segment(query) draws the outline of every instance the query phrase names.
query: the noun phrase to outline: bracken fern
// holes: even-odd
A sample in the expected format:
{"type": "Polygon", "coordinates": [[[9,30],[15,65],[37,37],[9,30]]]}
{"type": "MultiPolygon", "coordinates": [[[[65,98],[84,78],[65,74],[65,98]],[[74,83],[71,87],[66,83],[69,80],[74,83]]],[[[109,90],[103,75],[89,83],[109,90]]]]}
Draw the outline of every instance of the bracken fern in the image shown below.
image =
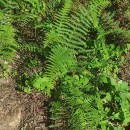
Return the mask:
{"type": "MultiPolygon", "coordinates": [[[[117,46],[113,43],[109,43],[105,38],[109,35],[116,35],[120,34],[125,35],[129,35],[130,31],[123,29],[119,27],[119,23],[114,20],[112,13],[106,13],[103,18],[104,11],[109,4],[110,4],[109,0],[91,0],[86,7],[82,6],[77,10],[70,15],[71,1],[67,2],[67,0],[63,8],[56,17],[56,20],[51,30],[46,35],[44,47],[46,48],[50,48],[51,52],[48,57],[48,61],[46,65],[45,72],[43,75],[43,78],[49,77],[47,78],[45,83],[52,83],[48,81],[53,81],[53,85],[51,87],[47,86],[45,87],[44,82],[41,87],[45,88],[48,91],[56,86],[56,94],[58,101],[62,102],[63,109],[69,110],[66,113],[68,117],[68,129],[75,130],[93,130],[100,129],[104,130],[120,126],[121,129],[125,129],[117,122],[114,122],[117,118],[115,114],[111,113],[111,110],[119,114],[117,110],[113,110],[110,105],[112,94],[117,92],[116,87],[120,86],[118,83],[113,85],[113,83],[110,84],[109,81],[105,81],[100,80],[101,75],[110,76],[112,71],[117,69],[116,61],[117,61],[119,56],[121,56],[123,49],[117,46]],[[109,85],[110,89],[113,88],[114,90],[108,92],[104,90],[105,85],[109,85]],[[115,86],[114,88],[111,86],[115,86]],[[107,108],[107,104],[109,104],[107,108]]],[[[115,106],[120,105],[115,97],[115,106]]],[[[124,86],[123,82],[121,85],[124,86]]],[[[128,86],[125,84],[126,88],[128,86]]],[[[125,125],[129,122],[128,121],[125,125]]]]}
{"type": "Polygon", "coordinates": [[[15,34],[15,30],[11,24],[11,21],[8,14],[6,14],[1,11],[0,14],[0,63],[2,66],[4,70],[5,66],[7,70],[8,66],[7,63],[6,62],[12,62],[13,60],[11,59],[15,56],[17,45],[15,39],[14,40],[15,34]],[[7,61],[5,62],[3,61],[7,61]]]}

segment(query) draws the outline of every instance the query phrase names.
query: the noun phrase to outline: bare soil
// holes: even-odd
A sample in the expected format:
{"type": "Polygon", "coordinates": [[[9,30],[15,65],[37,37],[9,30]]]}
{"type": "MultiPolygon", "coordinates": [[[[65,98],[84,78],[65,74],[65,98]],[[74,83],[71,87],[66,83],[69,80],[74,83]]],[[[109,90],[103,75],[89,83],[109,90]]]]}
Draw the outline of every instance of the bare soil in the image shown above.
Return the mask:
{"type": "Polygon", "coordinates": [[[121,79],[129,83],[130,86],[130,51],[125,57],[125,61],[121,67],[120,65],[119,74],[118,75],[120,79],[121,79]]]}
{"type": "Polygon", "coordinates": [[[46,124],[47,122],[47,99],[42,93],[34,92],[30,94],[28,94],[15,90],[16,84],[14,81],[7,81],[6,79],[2,79],[0,83],[0,130],[40,130],[47,130],[46,124]]]}

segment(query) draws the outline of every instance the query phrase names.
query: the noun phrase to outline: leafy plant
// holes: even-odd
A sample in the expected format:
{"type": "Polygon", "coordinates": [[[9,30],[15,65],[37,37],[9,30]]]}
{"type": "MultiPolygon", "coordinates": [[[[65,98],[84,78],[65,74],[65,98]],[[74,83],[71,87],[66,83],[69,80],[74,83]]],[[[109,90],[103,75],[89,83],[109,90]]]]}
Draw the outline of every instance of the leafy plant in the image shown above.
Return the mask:
{"type": "Polygon", "coordinates": [[[122,81],[123,80],[117,80],[111,77],[101,76],[100,80],[99,81],[101,82],[100,87],[99,89],[99,86],[93,86],[93,85],[90,81],[90,77],[83,75],[77,76],[79,75],[74,75],[73,77],[71,76],[67,76],[67,77],[63,79],[61,86],[56,90],[55,95],[55,99],[53,103],[60,102],[61,104],[55,111],[55,108],[51,108],[51,112],[53,113],[53,118],[56,122],[55,123],[56,126],[58,120],[63,118],[68,117],[68,124],[67,122],[68,129],[79,130],[87,129],[94,130],[100,129],[103,130],[116,129],[120,129],[125,130],[124,126],[127,126],[130,121],[130,113],[129,115],[130,108],[129,101],[130,99],[129,88],[127,83],[122,81]],[[67,111],[65,117],[62,115],[60,107],[61,106],[67,111]],[[55,118],[58,116],[57,113],[61,113],[61,117],[55,118]]]}
{"type": "MultiPolygon", "coordinates": [[[[130,121],[130,107],[129,103],[130,97],[128,84],[117,77],[118,70],[118,66],[124,61],[120,59],[123,53],[127,52],[126,44],[129,43],[129,35],[130,37],[129,25],[124,25],[129,23],[129,5],[125,8],[126,3],[130,3],[128,1],[123,4],[123,2],[119,0],[114,0],[114,2],[110,0],[87,0],[89,1],[81,0],[33,0],[0,0],[0,7],[2,10],[0,13],[0,60],[2,65],[5,60],[6,61],[12,62],[12,59],[15,55],[17,46],[16,41],[19,43],[19,50],[21,65],[18,69],[18,72],[13,74],[18,77],[17,81],[19,89],[31,94],[31,89],[34,88],[45,93],[46,95],[50,96],[50,105],[51,121],[50,128],[59,128],[69,130],[124,130],[130,121]],[[15,27],[18,30],[15,34],[15,27]],[[41,69],[37,70],[40,65],[41,69]],[[118,8],[114,8],[115,4],[118,8]]],[[[6,63],[2,66],[2,70],[6,67],[6,63]]]]}
{"type": "MultiPolygon", "coordinates": [[[[72,49],[72,51],[76,51],[77,59],[79,59],[79,64],[83,66],[87,66],[87,68],[101,68],[103,69],[99,71],[105,71],[105,73],[109,73],[113,68],[113,65],[115,64],[113,59],[118,59],[119,55],[123,52],[120,48],[113,44],[108,44],[106,39],[105,38],[108,34],[119,33],[128,33],[129,35],[129,30],[128,32],[123,30],[118,26],[114,29],[105,30],[103,26],[102,25],[102,21],[100,21],[100,19],[102,15],[102,11],[108,4],[109,6],[109,1],[93,1],[95,2],[90,2],[88,8],[82,7],[82,5],[78,12],[74,12],[74,16],[73,14],[70,19],[68,18],[69,10],[69,6],[65,6],[63,10],[57,17],[57,20],[52,30],[51,30],[49,34],[48,32],[45,41],[45,47],[50,45],[50,48],[55,43],[62,44],[62,45],[72,49]],[[112,49],[116,48],[116,52],[111,51],[111,48],[112,49]],[[113,52],[113,55],[109,54],[113,52]],[[113,63],[114,64],[111,64],[112,61],[113,63]],[[108,62],[110,62],[110,63],[109,65],[108,62]]],[[[112,19],[112,15],[107,15],[108,19],[112,19]]]]}
{"type": "MultiPolygon", "coordinates": [[[[117,68],[116,61],[118,61],[118,57],[121,56],[121,55],[123,51],[120,47],[116,47],[116,45],[112,44],[107,45],[106,35],[114,33],[126,33],[128,32],[123,30],[118,26],[114,29],[105,30],[102,25],[102,22],[100,21],[101,15],[102,17],[102,12],[105,7],[109,5],[109,1],[105,0],[101,1],[96,0],[98,1],[90,1],[87,8],[81,6],[81,7],[78,12],[74,12],[70,19],[69,16],[69,12],[71,5],[71,1],[65,4],[64,8],[59,13],[57,16],[57,19],[52,29],[46,36],[44,47],[48,46],[49,47],[53,47],[57,48],[58,44],[62,44],[61,45],[66,47],[72,51],[76,57],[78,61],[77,63],[78,69],[78,71],[81,71],[86,69],[90,71],[90,73],[91,73],[96,76],[94,73],[105,73],[109,75],[112,70],[117,71],[117,68]],[[92,38],[90,33],[94,33],[94,37],[92,38]],[[56,44],[55,46],[53,45],[56,44]]],[[[54,58],[52,54],[49,59],[50,60],[52,65],[51,66],[48,64],[49,68],[49,72],[51,76],[50,78],[54,78],[53,77],[57,80],[56,73],[60,73],[60,69],[61,69],[61,71],[64,66],[65,65],[59,66],[59,71],[55,70],[55,64],[58,64],[59,60],[57,55],[58,62],[54,62],[57,61],[55,56],[54,58]],[[55,60],[52,59],[55,58],[55,60]]],[[[112,16],[108,15],[107,17],[108,19],[112,19],[112,16]]],[[[111,22],[111,20],[110,21],[107,22],[111,22]]]]}
{"type": "MultiPolygon", "coordinates": [[[[104,130],[115,129],[124,129],[124,126],[128,125],[129,120],[125,121],[125,118],[130,119],[129,118],[124,116],[129,110],[129,100],[128,85],[122,81],[118,81],[111,77],[113,74],[115,78],[118,71],[118,64],[119,58],[124,51],[119,45],[118,47],[113,43],[109,43],[106,38],[110,35],[114,36],[119,34],[126,35],[126,32],[129,36],[129,31],[121,29],[117,21],[115,21],[112,14],[108,12],[103,18],[103,11],[109,6],[110,2],[107,0],[103,0],[101,1],[97,0],[95,1],[90,1],[87,7],[81,6],[78,11],[76,10],[69,18],[69,13],[71,6],[71,1],[65,4],[63,8],[59,13],[56,21],[50,32],[46,34],[45,42],[44,47],[52,48],[55,50],[49,56],[49,61],[46,67],[47,72],[43,77],[47,74],[49,78],[48,83],[54,80],[56,84],[52,85],[56,87],[55,94],[56,98],[54,100],[53,105],[57,102],[61,102],[61,106],[65,109],[67,118],[68,120],[67,125],[67,129],[79,130],[88,129],[93,130],[100,129],[104,130]],[[71,58],[69,57],[64,58],[63,52],[65,51],[59,48],[59,43],[64,49],[64,47],[73,52],[74,57],[71,58]],[[70,63],[68,60],[73,61],[76,57],[77,61],[72,70],[65,66],[70,63]],[[124,100],[122,97],[119,93],[118,95],[119,90],[119,86],[123,88],[127,96],[124,100]],[[122,112],[123,106],[119,103],[123,103],[125,100],[127,105],[127,110],[123,111],[122,112]],[[105,82],[100,79],[101,75],[105,75],[105,82]],[[108,19],[107,22],[108,22],[106,27],[104,20],[108,19]],[[111,27],[112,24],[117,26],[111,29],[111,27]],[[124,118],[121,117],[123,113],[124,118]],[[62,51],[56,54],[60,50],[62,51]],[[65,72],[63,68],[66,68],[65,72]],[[104,88],[106,84],[107,88],[104,88]],[[127,90],[125,91],[125,87],[127,90]]],[[[50,112],[53,112],[53,119],[54,117],[54,112],[58,110],[60,114],[62,111],[58,109],[56,110],[52,108],[50,112]]],[[[56,121],[60,119],[55,119],[54,127],[58,125],[56,121]]],[[[53,88],[48,86],[47,91],[53,88]]],[[[66,55],[70,55],[70,52],[66,52],[66,55]]],[[[40,88],[44,88],[44,84],[43,86],[39,86],[40,88]]],[[[57,117],[57,112],[55,116],[57,117]]]]}
{"type": "Polygon", "coordinates": [[[14,37],[15,37],[15,30],[11,24],[11,18],[10,20],[9,15],[4,13],[5,12],[0,11],[0,40],[1,38],[0,43],[0,64],[1,68],[0,71],[4,71],[3,72],[8,70],[9,72],[8,68],[9,70],[9,62],[13,62],[13,57],[15,56],[17,47],[16,41],[14,37]]]}
{"type": "Polygon", "coordinates": [[[33,84],[34,88],[40,89],[42,90],[49,95],[50,95],[50,91],[53,89],[56,84],[56,81],[60,78],[64,77],[65,74],[71,72],[76,64],[76,59],[74,55],[74,52],[73,52],[67,48],[65,47],[63,47],[59,45],[59,46],[52,48],[50,55],[48,59],[48,65],[46,69],[46,73],[41,76],[40,75],[35,78],[34,79],[33,84]]]}

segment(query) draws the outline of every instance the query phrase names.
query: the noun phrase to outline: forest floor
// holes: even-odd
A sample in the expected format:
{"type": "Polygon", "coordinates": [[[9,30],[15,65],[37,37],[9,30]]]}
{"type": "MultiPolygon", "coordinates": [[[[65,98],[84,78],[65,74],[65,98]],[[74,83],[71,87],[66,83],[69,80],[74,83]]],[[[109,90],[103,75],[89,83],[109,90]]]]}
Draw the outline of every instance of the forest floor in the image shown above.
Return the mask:
{"type": "Polygon", "coordinates": [[[47,117],[48,113],[48,104],[47,99],[43,94],[36,92],[32,92],[32,94],[27,94],[21,95],[21,98],[25,96],[25,98],[26,102],[24,106],[25,108],[23,112],[23,117],[21,121],[21,123],[19,127],[19,130],[20,130],[22,129],[20,128],[25,128],[21,130],[49,130],[47,128],[48,121],[47,117]]]}
{"type": "Polygon", "coordinates": [[[130,86],[130,51],[125,57],[125,61],[123,65],[121,66],[120,67],[118,77],[119,75],[119,78],[129,83],[130,86]]]}
{"type": "MultiPolygon", "coordinates": [[[[0,130],[41,130],[48,130],[47,126],[48,122],[48,101],[47,97],[42,94],[35,91],[34,91],[30,94],[25,94],[27,93],[20,92],[15,89],[17,85],[16,84],[14,81],[10,80],[5,81],[0,80],[0,123],[0,130]],[[14,121],[15,120],[17,121],[13,124],[15,127],[15,129],[12,127],[11,129],[12,121],[14,121]],[[17,125],[17,129],[16,127],[17,125]]],[[[125,61],[123,65],[121,66],[120,67],[119,74],[119,78],[124,80],[128,82],[130,86],[130,53],[128,53],[125,57],[125,61]]]]}
{"type": "Polygon", "coordinates": [[[30,94],[25,94],[27,93],[20,92],[15,89],[16,85],[17,84],[13,81],[8,81],[4,79],[3,78],[0,82],[1,86],[0,84],[0,130],[47,130],[46,123],[47,125],[47,110],[48,106],[47,99],[42,93],[35,92],[35,91],[30,94]]]}

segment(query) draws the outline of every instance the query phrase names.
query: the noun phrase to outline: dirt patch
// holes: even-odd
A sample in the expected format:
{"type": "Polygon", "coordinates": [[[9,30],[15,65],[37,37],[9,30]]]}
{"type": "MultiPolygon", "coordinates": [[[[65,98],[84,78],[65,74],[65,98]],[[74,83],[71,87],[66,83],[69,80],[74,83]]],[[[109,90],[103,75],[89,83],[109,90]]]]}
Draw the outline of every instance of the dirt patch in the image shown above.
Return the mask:
{"type": "Polygon", "coordinates": [[[118,75],[120,79],[121,79],[129,83],[130,86],[130,51],[125,57],[125,61],[121,67],[120,65],[119,74],[118,75]]]}
{"type": "Polygon", "coordinates": [[[46,126],[47,122],[47,110],[48,112],[47,105],[48,107],[47,103],[47,99],[43,94],[35,92],[31,93],[33,94],[28,95],[28,103],[24,105],[25,107],[24,111],[23,112],[23,116],[21,122],[21,126],[20,124],[19,129],[21,128],[25,128],[25,130],[48,130],[46,126]]]}
{"type": "Polygon", "coordinates": [[[1,79],[0,86],[0,130],[22,130],[20,129],[29,130],[47,130],[46,124],[47,120],[46,115],[47,111],[47,107],[46,101],[47,103],[47,98],[42,94],[41,93],[33,92],[32,94],[28,94],[21,92],[16,91],[15,89],[16,85],[15,82],[10,81],[5,79],[1,79]]]}
{"type": "Polygon", "coordinates": [[[16,98],[16,93],[13,92],[13,89],[6,86],[1,86],[0,89],[0,93],[1,91],[0,96],[0,130],[17,130],[18,127],[21,119],[22,113],[21,114],[22,110],[22,107],[20,103],[20,100],[16,98]]]}

